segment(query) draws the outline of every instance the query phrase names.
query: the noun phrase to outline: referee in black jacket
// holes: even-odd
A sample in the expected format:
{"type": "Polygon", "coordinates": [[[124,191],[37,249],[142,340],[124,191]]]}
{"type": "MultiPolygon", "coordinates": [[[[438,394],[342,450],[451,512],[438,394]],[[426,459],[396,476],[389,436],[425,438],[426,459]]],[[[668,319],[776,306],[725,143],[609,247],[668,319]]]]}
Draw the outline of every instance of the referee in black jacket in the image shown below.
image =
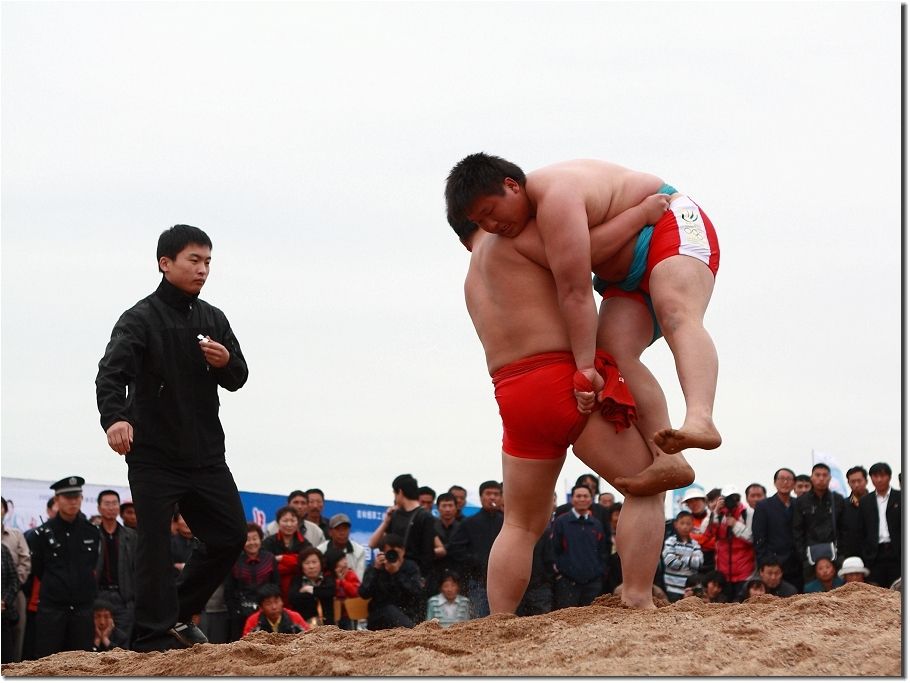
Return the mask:
{"type": "Polygon", "coordinates": [[[227,574],[246,541],[246,522],[237,487],[225,461],[224,433],[219,418],[218,386],[234,392],[245,384],[249,372],[242,351],[224,313],[198,298],[208,276],[212,242],[203,230],[189,225],[176,225],[161,234],[157,248],[158,268],[163,275],[159,288],[120,316],[100,363],[96,383],[97,404],[110,448],[126,457],[130,487],[138,519],[134,649],[140,651],[166,650],[208,641],[192,621],[227,574]],[[193,555],[176,582],[170,561],[170,524],[176,505],[203,547],[193,555]]]}

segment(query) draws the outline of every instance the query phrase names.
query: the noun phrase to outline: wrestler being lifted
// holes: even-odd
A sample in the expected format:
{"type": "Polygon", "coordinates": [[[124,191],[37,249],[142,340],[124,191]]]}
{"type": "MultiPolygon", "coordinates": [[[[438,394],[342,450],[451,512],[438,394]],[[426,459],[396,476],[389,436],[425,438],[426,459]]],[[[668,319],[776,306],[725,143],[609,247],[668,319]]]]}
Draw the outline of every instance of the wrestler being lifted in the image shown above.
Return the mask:
{"type": "MultiPolygon", "coordinates": [[[[526,176],[519,167],[501,158],[481,153],[468,156],[456,165],[450,176],[449,213],[453,216],[462,216],[491,233],[515,239],[534,216],[550,268],[556,280],[560,308],[569,328],[573,351],[581,371],[588,358],[578,356],[589,340],[589,313],[594,302],[588,280],[591,269],[596,275],[595,284],[603,299],[598,330],[598,345],[615,357],[634,394],[639,410],[638,429],[664,453],[677,453],[686,448],[715,449],[722,441],[712,419],[717,375],[717,353],[702,321],[713,290],[719,259],[718,241],[710,220],[693,201],[653,175],[597,160],[576,160],[545,167],[526,176]],[[655,378],[641,362],[640,355],[662,332],[674,356],[686,403],[686,417],[681,429],[671,429],[665,397],[655,378]],[[592,250],[589,233],[592,226],[605,223],[614,227],[606,247],[592,250]]],[[[650,470],[617,486],[645,493],[675,478],[658,456],[650,470]]]]}

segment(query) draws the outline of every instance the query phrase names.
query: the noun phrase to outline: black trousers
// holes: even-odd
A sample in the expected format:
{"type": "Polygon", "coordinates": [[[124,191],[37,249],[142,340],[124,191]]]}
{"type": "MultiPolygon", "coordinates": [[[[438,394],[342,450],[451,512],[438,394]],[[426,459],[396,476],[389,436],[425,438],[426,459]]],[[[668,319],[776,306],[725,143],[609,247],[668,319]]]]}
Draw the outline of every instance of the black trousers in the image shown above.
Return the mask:
{"type": "Polygon", "coordinates": [[[214,591],[224,579],[241,551],[246,539],[246,522],[238,490],[226,462],[195,468],[179,468],[141,463],[129,464],[129,482],[137,517],[136,597],[134,619],[134,649],[141,651],[165,649],[174,642],[166,633],[178,621],[189,622],[194,614],[200,614],[214,591]],[[170,554],[170,524],[177,504],[192,533],[203,543],[195,551],[176,580],[170,554]]]}
{"type": "Polygon", "coordinates": [[[394,605],[387,605],[369,609],[368,622],[368,630],[381,630],[400,627],[412,628],[415,624],[413,620],[400,608],[394,605]]]}
{"type": "Polygon", "coordinates": [[[886,544],[879,544],[876,558],[869,563],[870,573],[867,580],[883,588],[889,588],[896,579],[901,577],[901,560],[895,544],[888,543],[886,544]]]}
{"type": "Polygon", "coordinates": [[[4,611],[0,620],[0,663],[10,663],[15,661],[15,628],[16,622],[4,611]]]}
{"type": "Polygon", "coordinates": [[[63,606],[49,604],[45,602],[39,602],[36,623],[36,658],[40,658],[59,652],[77,650],[90,650],[93,644],[94,626],[92,604],[63,606]]]}
{"type": "Polygon", "coordinates": [[[127,603],[122,597],[119,591],[112,590],[100,589],[98,593],[98,599],[108,602],[113,607],[112,615],[115,627],[119,629],[127,636],[128,642],[131,642],[132,638],[134,607],[133,603],[127,603]]]}
{"type": "Polygon", "coordinates": [[[591,604],[595,598],[602,594],[603,580],[599,577],[584,583],[576,582],[564,575],[556,580],[554,588],[554,609],[560,609],[575,606],[586,606],[591,604]]]}

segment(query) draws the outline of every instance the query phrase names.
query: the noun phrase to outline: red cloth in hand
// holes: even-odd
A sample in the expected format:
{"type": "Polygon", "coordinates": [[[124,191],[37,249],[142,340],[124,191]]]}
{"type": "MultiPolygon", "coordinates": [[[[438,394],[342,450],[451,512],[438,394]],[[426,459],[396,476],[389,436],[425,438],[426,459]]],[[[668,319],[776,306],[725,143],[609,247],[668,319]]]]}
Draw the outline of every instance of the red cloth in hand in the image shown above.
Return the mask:
{"type": "MultiPolygon", "coordinates": [[[[631,427],[637,419],[637,410],[634,399],[612,356],[604,351],[597,349],[595,357],[594,367],[604,380],[604,387],[599,393],[596,398],[600,406],[600,412],[604,419],[613,424],[617,433],[624,429],[631,427]]],[[[581,392],[590,392],[594,390],[593,385],[581,371],[576,371],[573,377],[574,390],[581,392]]]]}

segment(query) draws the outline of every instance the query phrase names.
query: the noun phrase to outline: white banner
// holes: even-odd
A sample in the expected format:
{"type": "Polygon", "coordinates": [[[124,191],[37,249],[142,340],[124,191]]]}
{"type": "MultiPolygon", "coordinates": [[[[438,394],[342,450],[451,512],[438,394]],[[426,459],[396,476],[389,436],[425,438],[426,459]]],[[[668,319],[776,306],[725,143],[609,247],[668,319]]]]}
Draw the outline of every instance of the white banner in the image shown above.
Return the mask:
{"type": "Polygon", "coordinates": [[[812,450],[812,464],[822,463],[827,464],[831,471],[831,481],[829,485],[830,489],[846,498],[849,496],[849,489],[844,472],[836,458],[836,457],[826,452],[812,450]]]}
{"type": "MultiPolygon", "coordinates": [[[[55,495],[50,485],[58,480],[48,481],[2,477],[0,484],[2,488],[2,496],[8,503],[8,512],[2,523],[9,528],[15,528],[24,531],[41,525],[46,519],[46,510],[48,499],[55,495]]],[[[97,496],[102,491],[108,489],[117,491],[123,503],[132,499],[128,486],[87,484],[83,485],[83,499],[82,512],[88,517],[98,513],[97,504],[97,496]]]]}

